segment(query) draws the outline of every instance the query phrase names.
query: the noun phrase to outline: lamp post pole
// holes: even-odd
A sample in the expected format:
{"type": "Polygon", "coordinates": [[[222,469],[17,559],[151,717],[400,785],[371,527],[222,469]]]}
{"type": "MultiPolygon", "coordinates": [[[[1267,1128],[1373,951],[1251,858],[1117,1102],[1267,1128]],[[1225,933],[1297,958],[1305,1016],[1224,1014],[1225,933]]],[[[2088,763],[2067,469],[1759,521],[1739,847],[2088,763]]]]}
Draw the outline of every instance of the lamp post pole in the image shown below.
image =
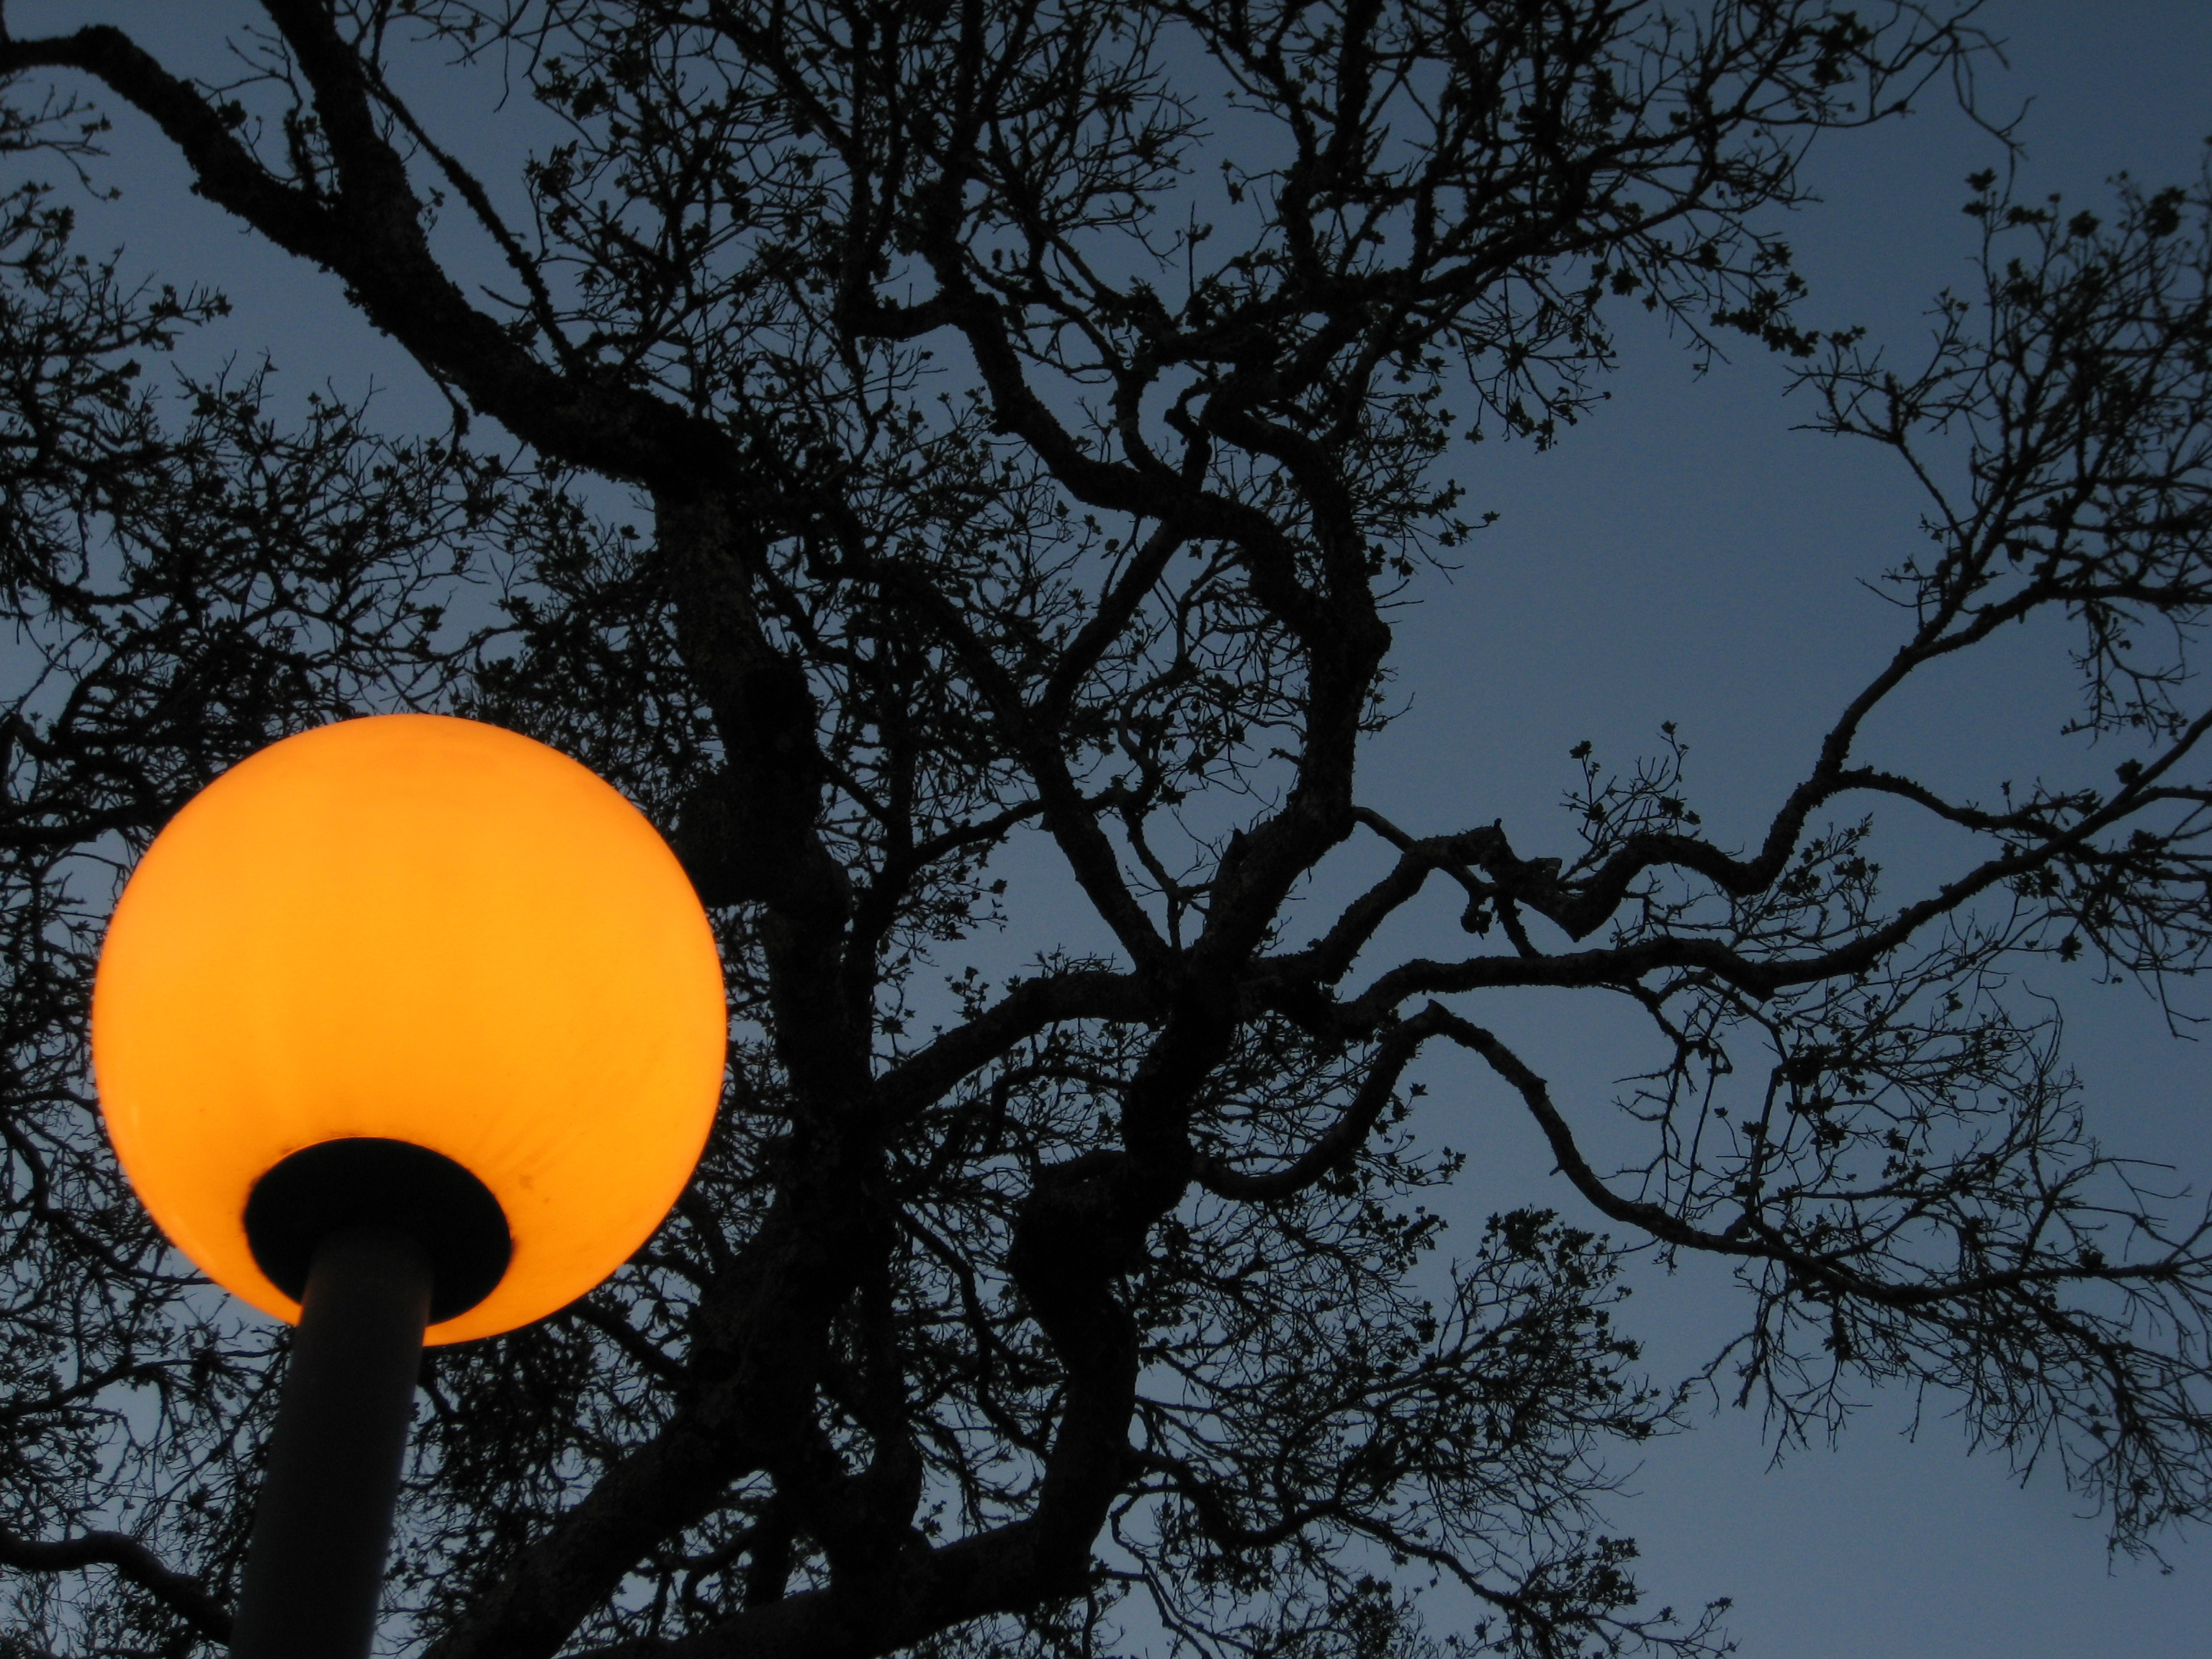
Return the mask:
{"type": "Polygon", "coordinates": [[[416,1240],[396,1228],[372,1224],[344,1228],[328,1236],[315,1248],[249,1545],[231,1650],[234,1659],[365,1659],[374,1639],[387,1549],[433,1288],[431,1256],[416,1240]]]}
{"type": "Polygon", "coordinates": [[[249,1243],[262,1269],[302,1308],[271,1440],[268,1468],[251,1535],[232,1648],[234,1659],[365,1659],[372,1641],[427,1327],[478,1304],[502,1279],[512,1255],[508,1226],[496,1198],[465,1167],[425,1147],[386,1138],[346,1137],[319,1143],[283,1158],[254,1183],[244,1217],[249,1243]]]}

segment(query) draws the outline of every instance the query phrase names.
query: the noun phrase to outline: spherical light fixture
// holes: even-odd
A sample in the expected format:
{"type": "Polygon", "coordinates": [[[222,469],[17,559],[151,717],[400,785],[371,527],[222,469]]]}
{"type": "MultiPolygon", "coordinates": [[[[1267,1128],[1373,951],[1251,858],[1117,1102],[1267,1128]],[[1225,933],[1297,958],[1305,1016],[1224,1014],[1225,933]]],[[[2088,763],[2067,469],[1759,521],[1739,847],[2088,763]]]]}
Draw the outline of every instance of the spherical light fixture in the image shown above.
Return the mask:
{"type": "Polygon", "coordinates": [[[715,941],[685,872],[644,817],[589,770],[528,738],[465,720],[396,714],[345,721],[283,740],[242,762],[198,793],[154,840],[118,900],[102,951],[92,1003],[92,1053],[104,1117],[119,1160],[155,1219],[202,1271],[252,1305],[300,1324],[270,1445],[229,1649],[234,1659],[364,1659],[371,1649],[422,1344],[488,1335],[532,1322],[590,1290],[647,1239],[685,1186],[712,1124],[724,1072],[727,1013],[715,941]]]}
{"type": "Polygon", "coordinates": [[[723,1076],[727,1018],[716,944],[685,873],[650,823],[607,783],[550,748],[501,728],[459,719],[405,714],[343,721],[285,739],[244,760],[197,795],[155,838],[116,906],[99,965],[91,1020],[96,1082],[113,1147],[149,1210],[179,1248],[216,1281],[263,1311],[296,1321],[318,1230],[352,1222],[389,1221],[420,1241],[436,1269],[427,1341],[453,1342],[527,1324],[587,1291],[647,1238],[685,1185],[712,1122],[723,1076]]]}

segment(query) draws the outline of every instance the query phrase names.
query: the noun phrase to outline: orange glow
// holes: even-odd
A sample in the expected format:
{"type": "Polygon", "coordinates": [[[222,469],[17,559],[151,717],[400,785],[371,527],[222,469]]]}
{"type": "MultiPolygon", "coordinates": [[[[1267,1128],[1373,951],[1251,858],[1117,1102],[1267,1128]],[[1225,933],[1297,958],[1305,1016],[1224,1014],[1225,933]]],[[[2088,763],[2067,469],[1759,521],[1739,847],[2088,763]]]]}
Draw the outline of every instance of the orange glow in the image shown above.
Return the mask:
{"type": "Polygon", "coordinates": [[[462,1163],[499,1199],[514,1240],[511,1267],[485,1302],[428,1330],[433,1344],[487,1335],[538,1320],[592,1288],[649,1237],[686,1184],[714,1119],[726,1060],[726,1011],[717,948],[686,874],[647,821],[597,775],[540,743],[485,724],[423,714],[347,720],[286,739],[241,762],[190,801],[151,845],[118,902],[100,962],[91,1020],[95,1073],[107,1130],[125,1171],[167,1237],[210,1277],[261,1310],[296,1322],[300,1309],[255,1266],[241,1218],[252,1182],[290,1152],[331,1138],[372,1135],[415,1142],[462,1163]]]}

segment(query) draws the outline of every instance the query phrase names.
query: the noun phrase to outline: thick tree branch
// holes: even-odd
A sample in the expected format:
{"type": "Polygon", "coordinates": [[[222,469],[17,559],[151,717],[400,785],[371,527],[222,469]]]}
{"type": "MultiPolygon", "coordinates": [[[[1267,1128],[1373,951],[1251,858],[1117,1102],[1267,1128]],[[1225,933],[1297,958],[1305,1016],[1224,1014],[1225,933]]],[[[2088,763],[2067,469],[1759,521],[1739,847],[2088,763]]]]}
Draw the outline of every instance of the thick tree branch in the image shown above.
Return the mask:
{"type": "Polygon", "coordinates": [[[888,1117],[909,1115],[944,1097],[958,1082],[1011,1052],[1017,1044],[1058,1023],[1078,1020],[1134,1024],[1152,1019],[1160,1012],[1155,998],[1138,975],[1099,971],[1048,975],[1024,981],[986,1012],[951,1030],[884,1072],[873,1085],[874,1110],[888,1117]]]}
{"type": "Polygon", "coordinates": [[[272,178],[206,99],[118,29],[103,24],[61,37],[0,42],[0,75],[40,67],[75,69],[94,77],[156,124],[192,169],[198,191],[283,248],[342,276],[368,321],[393,337],[433,374],[456,385],[477,409],[550,456],[649,486],[690,493],[706,479],[758,475],[716,424],[690,415],[644,392],[557,374],[533,357],[499,322],[472,307],[431,253],[422,228],[422,207],[407,181],[404,165],[367,115],[364,78],[329,9],[308,0],[271,6],[319,94],[331,99],[330,137],[344,188],[328,204],[272,178]]]}

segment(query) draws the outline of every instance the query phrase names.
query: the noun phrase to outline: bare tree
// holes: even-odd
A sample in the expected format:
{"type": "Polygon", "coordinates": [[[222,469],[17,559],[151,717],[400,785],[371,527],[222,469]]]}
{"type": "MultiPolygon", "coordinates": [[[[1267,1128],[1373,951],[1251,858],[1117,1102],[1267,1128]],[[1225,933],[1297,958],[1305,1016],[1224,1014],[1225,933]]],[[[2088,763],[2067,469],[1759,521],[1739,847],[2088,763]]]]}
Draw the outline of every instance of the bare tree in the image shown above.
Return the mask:
{"type": "Polygon", "coordinates": [[[1744,1285],[1745,1334],[1707,1373],[1803,1434],[1868,1377],[1948,1390],[1983,1440],[2063,1466],[2130,1547],[2208,1508],[2207,1239],[2088,1139],[2048,1018],[2007,999],[2012,964],[2084,954],[2159,988],[2198,968],[2212,931],[2205,699],[2189,655],[2212,583],[2208,191],[2124,195],[2106,225],[1975,184],[1986,291],[1946,300],[1936,349],[1916,370],[1805,327],[1773,210],[1796,203],[1807,144],[1972,83],[1972,8],[1717,0],[1676,13],[1610,0],[1351,4],[264,0],[216,84],[105,26],[0,42],[13,148],[96,169],[101,99],[150,118],[220,209],[325,270],[479,426],[401,442],[331,403],[280,427],[257,380],[151,389],[136,366],[216,301],[119,290],[38,191],[14,198],[0,336],[8,603],[40,666],[11,697],[0,840],[9,908],[4,1532],[18,1645],[184,1653],[220,1640],[280,1341],[197,1286],[137,1218],[99,1139],[80,1039],[90,956],[118,872],[191,787],[276,734],[372,707],[453,708],[543,736],[613,778],[668,830],[722,930],[737,1037],[720,1127],[677,1216],[611,1285],[538,1328],[434,1356],[394,1598],[435,1658],[1101,1651],[1133,1619],[1206,1656],[1717,1651],[1717,1616],[1650,1611],[1599,1516],[1607,1455],[1674,1419],[1612,1319],[1625,1250],[1720,1255],[1744,1285]],[[1928,490],[1926,553],[1888,574],[1899,640],[1747,848],[1704,836],[1674,741],[1619,774],[1584,751],[1565,844],[1546,824],[1400,825],[1362,796],[1356,763],[1388,715],[1389,620],[1475,528],[1451,475],[1463,442],[1559,441],[1616,367],[1608,317],[1641,305],[1702,351],[1733,332],[1796,357],[1831,429],[1891,448],[1928,490]],[[1960,801],[1861,756],[1861,727],[1915,675],[2040,611],[2080,628],[2081,728],[2128,756],[2112,784],[1960,801]],[[1443,1273],[1422,1192],[1452,1178],[1413,1080],[1436,1044],[1477,1055],[1617,1237],[1574,1228],[1536,1191],[1443,1273]],[[1633,1002],[1656,1042],[1630,1168],[1592,1162],[1611,1104],[1566,1098],[1480,1022],[1490,994],[1536,986],[1633,1002]],[[1016,836],[1050,845],[1113,944],[1090,954],[1003,915],[989,860],[1016,836]],[[556,131],[517,179],[489,175],[424,88],[492,81],[556,131]],[[1942,821],[1969,852],[1927,890],[1885,892],[1865,840],[1875,812],[1942,821]],[[1384,925],[1444,902],[1468,936],[1456,959],[1389,959],[1384,925]],[[1437,1643],[1401,1572],[1456,1581],[1489,1617],[1437,1643]],[[1006,927],[1030,959],[1010,981],[981,972],[973,935],[1006,927]],[[1359,890],[1334,915],[1303,896],[1317,873],[1359,890]]]}

